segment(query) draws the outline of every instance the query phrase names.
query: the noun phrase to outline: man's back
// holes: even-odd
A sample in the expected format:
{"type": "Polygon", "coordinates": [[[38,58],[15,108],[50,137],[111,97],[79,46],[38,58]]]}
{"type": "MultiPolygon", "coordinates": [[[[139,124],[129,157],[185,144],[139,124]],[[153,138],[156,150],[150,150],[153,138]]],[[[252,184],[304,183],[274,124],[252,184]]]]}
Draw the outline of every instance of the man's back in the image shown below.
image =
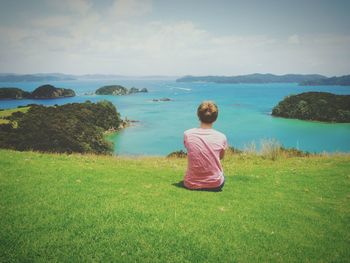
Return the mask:
{"type": "Polygon", "coordinates": [[[193,128],[184,132],[184,143],[188,153],[188,166],[184,182],[185,186],[190,189],[209,188],[214,188],[220,186],[224,180],[222,167],[220,161],[220,156],[222,156],[223,152],[227,147],[227,140],[225,135],[213,129],[193,128]]]}

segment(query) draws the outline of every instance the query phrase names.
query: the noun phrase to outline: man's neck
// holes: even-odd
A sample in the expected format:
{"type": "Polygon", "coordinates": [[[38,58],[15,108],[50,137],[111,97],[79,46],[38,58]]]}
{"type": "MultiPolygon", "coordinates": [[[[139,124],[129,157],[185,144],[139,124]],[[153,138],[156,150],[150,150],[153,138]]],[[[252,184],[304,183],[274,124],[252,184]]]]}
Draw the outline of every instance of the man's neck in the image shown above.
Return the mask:
{"type": "Polygon", "coordinates": [[[210,124],[201,122],[200,124],[200,128],[205,129],[212,129],[213,124],[211,122],[210,124]]]}

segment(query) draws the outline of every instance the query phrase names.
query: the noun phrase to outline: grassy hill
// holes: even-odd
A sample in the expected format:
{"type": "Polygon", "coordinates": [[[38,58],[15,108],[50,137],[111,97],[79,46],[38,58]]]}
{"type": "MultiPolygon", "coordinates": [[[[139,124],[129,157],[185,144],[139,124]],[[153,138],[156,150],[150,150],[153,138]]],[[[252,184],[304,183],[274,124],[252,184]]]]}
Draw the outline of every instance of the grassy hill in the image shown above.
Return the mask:
{"type": "Polygon", "coordinates": [[[0,262],[61,261],[168,262],[344,262],[349,260],[350,224],[350,156],[315,156],[299,158],[281,158],[276,161],[267,160],[257,156],[227,155],[224,161],[225,174],[227,179],[223,192],[218,193],[190,191],[177,187],[176,183],[182,179],[186,165],[186,159],[152,157],[136,158],[123,158],[110,156],[49,154],[0,150],[0,262]]]}

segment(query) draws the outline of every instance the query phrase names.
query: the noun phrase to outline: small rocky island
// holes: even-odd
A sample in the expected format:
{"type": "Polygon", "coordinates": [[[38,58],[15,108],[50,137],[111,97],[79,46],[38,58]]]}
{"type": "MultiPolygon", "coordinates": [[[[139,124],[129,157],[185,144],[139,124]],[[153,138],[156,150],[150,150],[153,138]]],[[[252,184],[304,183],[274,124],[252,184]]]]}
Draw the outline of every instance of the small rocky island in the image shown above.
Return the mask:
{"type": "Polygon", "coordinates": [[[274,107],[272,111],[272,115],[275,116],[287,118],[292,118],[304,120],[309,120],[327,122],[350,123],[350,95],[336,95],[331,93],[321,92],[307,92],[296,95],[292,95],[285,98],[278,105],[274,107]]]}
{"type": "Polygon", "coordinates": [[[166,101],[172,101],[172,99],[164,97],[165,98],[154,99],[156,98],[152,99],[153,102],[166,101]]]}
{"type": "Polygon", "coordinates": [[[0,88],[0,99],[52,99],[56,98],[73,97],[75,96],[75,92],[72,89],[58,88],[48,84],[37,87],[33,92],[28,92],[24,91],[21,89],[13,87],[8,87],[0,88]]]}
{"type": "Polygon", "coordinates": [[[95,93],[98,95],[112,95],[119,96],[132,94],[137,93],[146,93],[149,91],[145,88],[140,89],[133,87],[128,90],[127,88],[126,88],[120,85],[107,85],[109,86],[104,86],[98,89],[97,89],[95,93]]]}

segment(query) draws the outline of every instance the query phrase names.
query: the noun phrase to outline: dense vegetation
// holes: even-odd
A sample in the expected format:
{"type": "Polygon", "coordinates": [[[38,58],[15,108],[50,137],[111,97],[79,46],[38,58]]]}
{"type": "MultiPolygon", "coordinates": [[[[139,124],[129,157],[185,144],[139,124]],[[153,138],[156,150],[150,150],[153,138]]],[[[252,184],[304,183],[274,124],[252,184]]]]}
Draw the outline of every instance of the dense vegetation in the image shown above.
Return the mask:
{"type": "Polygon", "coordinates": [[[0,150],[0,215],[0,262],[197,262],[348,262],[350,257],[349,243],[350,237],[349,217],[350,213],[349,191],[350,156],[322,156],[283,158],[273,161],[252,155],[232,155],[227,153],[223,162],[226,181],[223,191],[218,193],[190,191],[180,187],[178,182],[183,179],[187,161],[183,158],[131,158],[89,155],[46,154],[0,150]]]}
{"type": "Polygon", "coordinates": [[[11,88],[3,87],[5,88],[0,88],[0,99],[26,99],[24,98],[31,99],[49,99],[54,98],[71,97],[75,96],[75,92],[72,89],[58,88],[48,84],[37,87],[33,92],[28,92],[21,90],[23,89],[15,88],[11,88]]]}
{"type": "Polygon", "coordinates": [[[10,123],[0,125],[0,147],[19,150],[33,150],[53,152],[59,152],[102,153],[110,153],[112,150],[112,145],[104,139],[103,132],[109,129],[117,128],[121,121],[119,113],[111,102],[105,101],[94,103],[88,101],[84,103],[78,103],[66,104],[61,106],[47,107],[40,105],[31,105],[30,109],[25,112],[14,112],[11,116],[7,117],[10,123]]]}
{"type": "Polygon", "coordinates": [[[346,86],[350,86],[350,75],[345,75],[345,76],[326,78],[327,79],[310,80],[301,82],[300,85],[310,86],[327,85],[333,85],[346,86]]]}
{"type": "Polygon", "coordinates": [[[120,85],[107,85],[109,86],[104,86],[98,89],[97,89],[95,93],[98,95],[125,95],[142,92],[147,92],[149,91],[145,88],[140,89],[133,87],[128,90],[128,89],[120,85]]]}
{"type": "Polygon", "coordinates": [[[299,83],[304,81],[324,79],[326,78],[325,76],[314,74],[309,75],[293,74],[280,75],[266,74],[260,74],[256,73],[256,74],[243,75],[237,76],[187,76],[180,78],[175,81],[180,82],[204,82],[227,83],[251,83],[255,84],[268,83],[299,83]]]}
{"type": "Polygon", "coordinates": [[[272,109],[272,116],[276,116],[288,118],[293,118],[305,120],[313,120],[329,122],[350,122],[350,95],[337,95],[329,93],[323,92],[308,92],[300,94],[288,96],[272,109]]]}

